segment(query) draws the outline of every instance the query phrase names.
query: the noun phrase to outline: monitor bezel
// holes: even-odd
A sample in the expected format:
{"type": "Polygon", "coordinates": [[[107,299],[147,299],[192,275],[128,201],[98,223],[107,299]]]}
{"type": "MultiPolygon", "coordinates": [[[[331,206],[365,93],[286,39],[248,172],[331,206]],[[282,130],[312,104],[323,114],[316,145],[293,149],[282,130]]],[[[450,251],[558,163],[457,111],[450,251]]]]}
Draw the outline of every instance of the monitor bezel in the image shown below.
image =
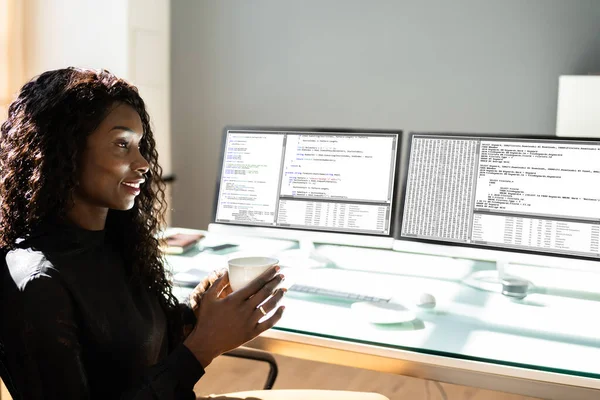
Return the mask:
{"type": "MultiPolygon", "coordinates": [[[[387,239],[391,242],[388,247],[392,248],[398,217],[398,202],[397,195],[400,183],[402,144],[403,131],[398,129],[341,128],[337,127],[305,127],[271,126],[235,125],[226,125],[222,130],[220,157],[216,180],[211,223],[212,226],[222,226],[225,231],[226,227],[254,229],[259,235],[272,230],[273,234],[268,236],[277,237],[276,231],[289,233],[281,236],[290,238],[297,237],[309,237],[314,233],[316,243],[331,242],[322,238],[326,235],[338,235],[342,237],[355,238],[359,241],[348,240],[355,245],[360,242],[360,238],[387,239]],[[342,134],[346,133],[353,134],[392,134],[397,135],[397,148],[394,169],[394,177],[392,194],[389,232],[386,236],[373,233],[347,232],[323,229],[309,229],[292,227],[262,226],[247,224],[225,223],[216,221],[221,180],[226,144],[227,133],[231,130],[253,130],[276,134],[283,132],[299,132],[333,134],[337,133],[342,134]]],[[[238,230],[234,232],[242,232],[238,230]]]]}
{"type": "Polygon", "coordinates": [[[406,151],[403,155],[404,159],[401,167],[402,173],[401,184],[398,188],[400,192],[397,197],[399,199],[397,228],[395,236],[395,240],[401,242],[412,242],[445,246],[449,248],[470,248],[480,250],[491,250],[499,253],[515,253],[554,257],[590,261],[600,261],[600,257],[590,257],[581,255],[558,253],[498,246],[491,246],[467,243],[462,243],[420,238],[414,238],[404,237],[401,235],[404,218],[404,207],[409,166],[412,149],[412,138],[417,135],[446,136],[485,138],[525,139],[542,140],[560,140],[568,142],[581,141],[600,143],[600,138],[586,137],[573,137],[569,136],[563,137],[548,135],[520,134],[479,133],[420,131],[405,131],[403,134],[403,141],[406,151]]]}

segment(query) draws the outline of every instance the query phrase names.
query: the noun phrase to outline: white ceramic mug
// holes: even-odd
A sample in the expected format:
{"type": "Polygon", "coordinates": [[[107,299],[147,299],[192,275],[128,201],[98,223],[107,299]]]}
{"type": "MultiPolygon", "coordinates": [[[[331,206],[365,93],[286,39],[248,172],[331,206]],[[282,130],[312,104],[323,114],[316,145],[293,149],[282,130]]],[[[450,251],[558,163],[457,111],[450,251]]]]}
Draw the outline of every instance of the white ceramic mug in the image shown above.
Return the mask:
{"type": "Polygon", "coordinates": [[[229,278],[231,289],[235,291],[243,287],[256,278],[269,268],[279,263],[279,260],[271,257],[241,257],[237,258],[231,259],[228,262],[229,278]]]}

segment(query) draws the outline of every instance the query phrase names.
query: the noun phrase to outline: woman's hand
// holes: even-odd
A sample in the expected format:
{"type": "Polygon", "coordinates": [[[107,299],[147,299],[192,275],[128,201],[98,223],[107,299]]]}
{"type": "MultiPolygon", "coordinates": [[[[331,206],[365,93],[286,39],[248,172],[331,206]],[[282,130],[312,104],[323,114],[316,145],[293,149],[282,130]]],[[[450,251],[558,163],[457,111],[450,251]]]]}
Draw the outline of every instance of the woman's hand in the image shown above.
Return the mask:
{"type": "MultiPolygon", "coordinates": [[[[201,299],[205,292],[213,285],[216,280],[220,278],[228,272],[225,268],[221,270],[212,272],[206,277],[194,288],[189,297],[189,304],[195,313],[199,305],[201,299]]],[[[221,292],[218,296],[219,298],[223,298],[232,293],[231,287],[228,284],[221,292]]]]}
{"type": "Polygon", "coordinates": [[[271,327],[280,320],[284,307],[282,306],[268,319],[260,323],[259,321],[265,314],[257,307],[273,294],[274,295],[260,307],[267,313],[276,308],[277,304],[283,296],[285,289],[279,289],[273,292],[276,287],[283,279],[282,275],[278,274],[279,266],[273,266],[243,288],[225,295],[225,289],[229,287],[228,272],[223,272],[201,296],[201,300],[195,310],[197,321],[193,330],[184,342],[196,357],[202,366],[206,368],[214,358],[249,341],[271,327]]]}

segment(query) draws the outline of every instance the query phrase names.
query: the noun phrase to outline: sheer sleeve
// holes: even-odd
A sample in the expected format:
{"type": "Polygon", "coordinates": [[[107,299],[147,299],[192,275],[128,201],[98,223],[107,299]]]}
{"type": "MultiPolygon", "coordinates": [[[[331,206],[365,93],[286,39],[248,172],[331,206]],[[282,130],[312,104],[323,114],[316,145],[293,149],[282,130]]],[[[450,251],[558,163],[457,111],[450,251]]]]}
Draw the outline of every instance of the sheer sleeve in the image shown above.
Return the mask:
{"type": "MultiPolygon", "coordinates": [[[[80,330],[69,294],[58,280],[45,275],[40,275],[29,281],[23,291],[24,331],[24,353],[23,362],[29,364],[24,370],[30,371],[21,390],[24,398],[31,399],[53,398],[68,399],[84,399],[94,397],[90,390],[83,360],[83,350],[80,341],[80,330]]],[[[195,399],[193,386],[204,373],[203,368],[193,355],[184,345],[180,344],[162,362],[147,369],[139,383],[118,395],[122,399],[195,399]]]]}

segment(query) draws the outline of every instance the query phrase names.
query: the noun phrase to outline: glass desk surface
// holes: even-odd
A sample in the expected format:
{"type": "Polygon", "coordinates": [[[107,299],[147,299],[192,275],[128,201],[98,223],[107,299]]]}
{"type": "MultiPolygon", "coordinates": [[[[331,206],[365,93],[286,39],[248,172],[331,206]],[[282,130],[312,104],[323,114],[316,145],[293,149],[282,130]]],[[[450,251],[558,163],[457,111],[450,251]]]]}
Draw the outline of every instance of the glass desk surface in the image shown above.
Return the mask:
{"type": "MultiPolygon", "coordinates": [[[[286,276],[285,287],[304,280],[307,276],[337,290],[352,291],[366,288],[374,293],[399,293],[405,298],[427,292],[436,297],[437,306],[432,310],[413,308],[417,318],[409,322],[394,324],[373,324],[362,319],[351,309],[351,302],[288,292],[283,301],[287,311],[273,330],[378,347],[382,349],[403,350],[418,353],[568,375],[587,379],[587,387],[600,389],[600,324],[596,318],[600,305],[600,273],[561,271],[551,268],[512,265],[510,272],[531,280],[539,286],[523,300],[514,300],[495,292],[476,289],[464,283],[464,279],[475,271],[495,268],[493,263],[390,251],[339,246],[324,245],[318,248],[319,252],[334,262],[337,267],[308,270],[282,268],[286,276]]],[[[169,256],[168,261],[175,273],[192,268],[207,272],[226,266],[226,259],[250,250],[241,246],[241,250],[224,254],[197,253],[190,256],[169,256]]],[[[289,247],[290,242],[282,242],[275,246],[269,241],[270,255],[289,247]]],[[[175,287],[175,295],[181,299],[185,299],[191,288],[175,287]]],[[[254,247],[251,251],[267,251],[254,247]]]]}

